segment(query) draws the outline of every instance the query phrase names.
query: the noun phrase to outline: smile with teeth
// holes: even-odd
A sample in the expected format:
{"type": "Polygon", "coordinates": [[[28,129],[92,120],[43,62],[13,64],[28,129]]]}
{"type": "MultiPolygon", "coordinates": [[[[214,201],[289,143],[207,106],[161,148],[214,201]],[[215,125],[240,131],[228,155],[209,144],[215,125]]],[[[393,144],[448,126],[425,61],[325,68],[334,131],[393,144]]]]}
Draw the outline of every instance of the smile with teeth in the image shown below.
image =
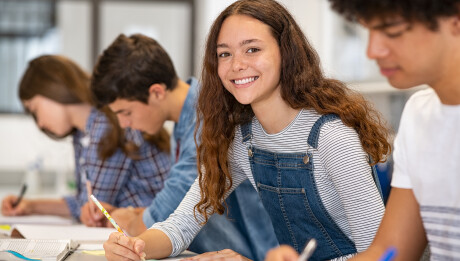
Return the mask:
{"type": "Polygon", "coordinates": [[[242,79],[236,80],[230,80],[234,83],[238,85],[246,84],[254,81],[258,79],[260,77],[256,76],[254,77],[250,77],[242,79]]]}

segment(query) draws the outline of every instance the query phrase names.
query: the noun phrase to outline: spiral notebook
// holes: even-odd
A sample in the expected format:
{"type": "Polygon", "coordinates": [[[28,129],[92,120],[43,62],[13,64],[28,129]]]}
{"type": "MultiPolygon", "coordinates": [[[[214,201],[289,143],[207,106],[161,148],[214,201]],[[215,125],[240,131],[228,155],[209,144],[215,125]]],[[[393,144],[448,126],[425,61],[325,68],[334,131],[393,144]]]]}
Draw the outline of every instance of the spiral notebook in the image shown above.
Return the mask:
{"type": "Polygon", "coordinates": [[[63,260],[72,253],[76,250],[79,244],[71,240],[50,240],[40,239],[42,240],[34,239],[0,239],[0,252],[7,252],[15,254],[16,257],[22,255],[24,260],[32,259],[51,260],[55,260],[59,261],[63,260]]]}

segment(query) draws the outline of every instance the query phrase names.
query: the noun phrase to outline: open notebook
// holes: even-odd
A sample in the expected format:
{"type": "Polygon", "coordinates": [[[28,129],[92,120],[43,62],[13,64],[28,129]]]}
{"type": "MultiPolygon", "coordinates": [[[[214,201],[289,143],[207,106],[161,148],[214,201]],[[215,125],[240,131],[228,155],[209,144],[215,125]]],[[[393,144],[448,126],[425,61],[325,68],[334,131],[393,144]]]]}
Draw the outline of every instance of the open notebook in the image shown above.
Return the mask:
{"type": "Polygon", "coordinates": [[[74,251],[78,248],[78,243],[70,240],[66,240],[26,239],[0,239],[0,252],[12,254],[12,255],[17,257],[20,255],[24,256],[20,259],[26,259],[56,260],[58,261],[63,260],[74,251]]]}
{"type": "Polygon", "coordinates": [[[40,225],[21,224],[12,226],[11,237],[30,239],[42,239],[65,240],[72,240],[81,243],[102,243],[107,240],[112,232],[116,232],[115,228],[88,227],[81,225],[62,226],[48,225],[40,225]]]}

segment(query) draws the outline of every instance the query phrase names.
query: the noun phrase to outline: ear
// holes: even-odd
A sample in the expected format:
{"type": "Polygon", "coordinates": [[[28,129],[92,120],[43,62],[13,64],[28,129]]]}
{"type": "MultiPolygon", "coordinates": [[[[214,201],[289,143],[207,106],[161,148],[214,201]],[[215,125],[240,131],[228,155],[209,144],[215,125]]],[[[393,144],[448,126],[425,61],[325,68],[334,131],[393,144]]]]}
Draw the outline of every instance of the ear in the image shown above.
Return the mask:
{"type": "Polygon", "coordinates": [[[149,102],[152,101],[160,101],[165,99],[166,95],[166,87],[164,84],[154,83],[156,84],[152,84],[149,88],[149,102]]]}
{"type": "Polygon", "coordinates": [[[452,17],[452,23],[451,21],[452,27],[452,32],[455,36],[459,36],[460,34],[460,14],[458,14],[452,17]]]}

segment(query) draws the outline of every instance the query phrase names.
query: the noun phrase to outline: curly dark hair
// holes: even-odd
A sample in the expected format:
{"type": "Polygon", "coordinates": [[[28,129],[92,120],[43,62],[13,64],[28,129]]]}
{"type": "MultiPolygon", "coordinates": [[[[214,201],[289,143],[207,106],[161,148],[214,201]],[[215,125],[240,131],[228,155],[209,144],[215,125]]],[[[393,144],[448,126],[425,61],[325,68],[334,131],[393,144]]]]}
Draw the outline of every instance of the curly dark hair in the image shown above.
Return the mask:
{"type": "Polygon", "coordinates": [[[364,150],[371,155],[376,163],[386,161],[386,155],[392,150],[388,141],[388,131],[381,119],[379,114],[360,94],[348,89],[343,82],[327,78],[322,74],[319,58],[317,54],[290,13],[278,2],[271,0],[239,0],[228,7],[215,19],[208,36],[203,64],[202,77],[202,88],[198,99],[197,114],[201,133],[197,156],[199,170],[199,183],[201,191],[201,199],[195,209],[207,219],[211,212],[224,213],[223,198],[233,183],[228,164],[228,150],[234,138],[235,129],[240,125],[250,121],[254,114],[250,105],[242,105],[224,87],[218,75],[217,40],[222,25],[225,19],[233,15],[244,15],[252,17],[269,26],[273,37],[277,40],[280,50],[282,60],[280,77],[281,95],[284,101],[296,110],[304,108],[313,109],[321,114],[337,114],[346,125],[355,129],[358,134],[364,150]]]}
{"type": "Polygon", "coordinates": [[[438,18],[458,15],[460,8],[460,0],[418,0],[414,1],[404,0],[329,0],[333,9],[351,21],[356,21],[361,19],[367,22],[375,18],[384,20],[389,17],[396,16],[400,16],[410,22],[420,22],[426,25],[430,29],[435,31],[438,27],[438,18]]]}

